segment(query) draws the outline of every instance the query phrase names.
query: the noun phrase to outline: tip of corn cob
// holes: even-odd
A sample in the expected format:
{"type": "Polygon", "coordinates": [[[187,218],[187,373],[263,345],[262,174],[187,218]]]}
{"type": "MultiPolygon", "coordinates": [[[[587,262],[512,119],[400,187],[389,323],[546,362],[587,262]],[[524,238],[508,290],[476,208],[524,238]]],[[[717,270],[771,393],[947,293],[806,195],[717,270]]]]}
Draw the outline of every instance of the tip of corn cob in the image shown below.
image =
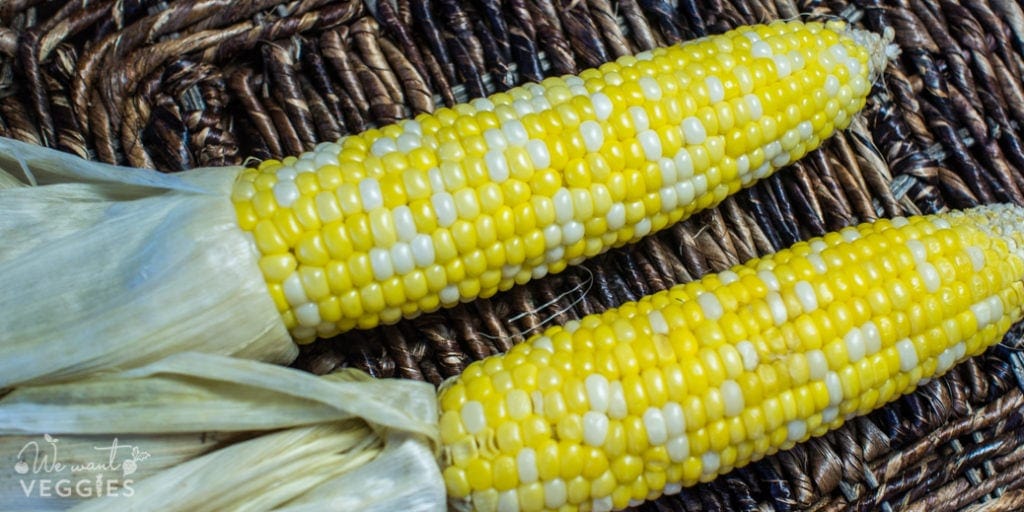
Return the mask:
{"type": "Polygon", "coordinates": [[[1024,260],[1024,207],[1014,204],[1005,203],[980,206],[960,211],[949,212],[948,217],[952,225],[967,224],[976,227],[994,239],[1000,240],[1006,244],[1009,252],[1024,260]]]}
{"type": "Polygon", "coordinates": [[[849,34],[852,39],[862,46],[868,49],[869,59],[869,78],[873,83],[882,75],[889,61],[895,59],[899,53],[899,47],[893,43],[895,35],[892,27],[887,27],[883,33],[879,34],[868,30],[853,28],[849,29],[849,34]]]}

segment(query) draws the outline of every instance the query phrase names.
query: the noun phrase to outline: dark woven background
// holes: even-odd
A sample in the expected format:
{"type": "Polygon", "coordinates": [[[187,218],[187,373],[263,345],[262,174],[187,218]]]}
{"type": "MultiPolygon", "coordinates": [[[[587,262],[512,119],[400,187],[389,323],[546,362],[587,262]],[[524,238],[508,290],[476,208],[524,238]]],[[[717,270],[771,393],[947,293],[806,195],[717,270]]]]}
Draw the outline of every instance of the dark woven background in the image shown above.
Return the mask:
{"type": "MultiPolygon", "coordinates": [[[[892,28],[903,55],[889,68],[855,126],[797,164],[701,215],[632,246],[609,252],[581,266],[497,296],[395,325],[318,342],[305,349],[296,366],[319,374],[352,365],[378,376],[424,379],[437,384],[474,360],[505,350],[547,322],[562,322],[601,310],[842,226],[873,218],[1024,199],[1024,155],[1020,137],[1024,111],[1024,10],[1014,1],[925,0],[836,2],[777,0],[401,0],[368,5],[357,0],[73,1],[9,0],[0,3],[0,134],[95,159],[171,171],[296,154],[326,140],[547,75],[570,73],[622,55],[745,24],[799,16],[842,16],[877,32],[892,28]]],[[[826,436],[675,496],[643,505],[640,510],[1014,510],[1024,508],[1023,365],[1015,349],[997,347],[885,408],[826,436]]]]}

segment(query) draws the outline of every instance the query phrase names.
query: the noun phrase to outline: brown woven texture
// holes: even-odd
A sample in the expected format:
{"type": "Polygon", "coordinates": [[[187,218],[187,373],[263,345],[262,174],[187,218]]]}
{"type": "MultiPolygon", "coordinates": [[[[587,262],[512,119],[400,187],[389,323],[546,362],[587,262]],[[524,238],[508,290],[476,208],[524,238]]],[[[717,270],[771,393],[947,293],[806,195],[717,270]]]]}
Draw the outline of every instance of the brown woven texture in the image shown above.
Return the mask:
{"type": "MultiPolygon", "coordinates": [[[[1024,199],[1024,151],[1020,137],[1024,111],[1024,8],[1010,0],[859,0],[852,2],[773,0],[401,0],[362,3],[358,0],[211,0],[189,1],[115,0],[8,0],[0,3],[0,134],[99,160],[172,171],[296,154],[324,141],[548,75],[570,73],[616,57],[745,24],[799,16],[845,18],[877,32],[893,29],[902,54],[890,67],[852,128],[800,162],[704,213],[634,245],[606,253],[581,266],[486,299],[375,330],[355,332],[308,346],[294,366],[317,373],[355,366],[377,376],[421,379],[437,384],[475,360],[503,351],[548,324],[582,317],[825,232],[870,219],[1024,199]]],[[[672,497],[641,505],[639,510],[1019,510],[1024,508],[1024,361],[1014,348],[1022,337],[1015,332],[1001,345],[886,407],[829,434],[672,497]]]]}

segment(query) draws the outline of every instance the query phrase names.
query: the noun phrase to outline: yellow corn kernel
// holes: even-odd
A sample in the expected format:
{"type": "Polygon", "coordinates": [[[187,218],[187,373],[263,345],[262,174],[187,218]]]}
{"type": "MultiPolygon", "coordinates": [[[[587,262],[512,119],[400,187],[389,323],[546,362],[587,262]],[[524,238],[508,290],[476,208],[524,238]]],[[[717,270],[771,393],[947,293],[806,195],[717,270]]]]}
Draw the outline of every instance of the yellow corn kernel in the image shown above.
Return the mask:
{"type": "Polygon", "coordinates": [[[330,290],[326,274],[323,268],[302,265],[298,270],[298,274],[307,298],[313,301],[319,301],[330,297],[330,290]]]}
{"type": "Polygon", "coordinates": [[[472,489],[465,470],[461,468],[451,466],[446,468],[443,474],[446,482],[449,486],[449,489],[457,489],[460,496],[467,496],[472,489]]]}
{"type": "Polygon", "coordinates": [[[342,312],[339,298],[335,296],[331,296],[319,302],[319,313],[322,320],[329,323],[336,323],[342,319],[342,312]]]}
{"type": "Polygon", "coordinates": [[[281,283],[291,275],[297,268],[297,263],[295,257],[290,253],[284,253],[265,256],[260,260],[259,264],[264,276],[269,283],[281,283]]]}
{"type": "Polygon", "coordinates": [[[283,313],[289,310],[290,306],[284,293],[283,286],[278,283],[268,283],[268,289],[275,304],[279,312],[283,313]]]}
{"type": "Polygon", "coordinates": [[[294,245],[294,253],[296,258],[300,263],[313,266],[322,267],[331,261],[330,256],[325,243],[319,232],[304,232],[294,245]]]}
{"type": "Polygon", "coordinates": [[[239,225],[243,230],[248,231],[254,230],[256,225],[260,219],[252,202],[246,201],[234,203],[235,210],[239,225]]]}

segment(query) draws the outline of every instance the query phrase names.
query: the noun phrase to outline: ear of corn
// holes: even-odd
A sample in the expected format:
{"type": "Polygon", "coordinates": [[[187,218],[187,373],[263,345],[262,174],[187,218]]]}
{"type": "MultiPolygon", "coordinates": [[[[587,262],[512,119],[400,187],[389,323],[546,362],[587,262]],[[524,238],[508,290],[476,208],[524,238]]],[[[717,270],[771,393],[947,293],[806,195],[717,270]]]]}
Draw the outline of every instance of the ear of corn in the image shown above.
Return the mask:
{"type": "MultiPolygon", "coordinates": [[[[90,500],[81,505],[86,511],[154,504],[164,510],[268,509],[282,503],[314,509],[439,510],[445,485],[451,505],[482,510],[607,510],[679,490],[836,427],[851,416],[868,412],[997,341],[1022,314],[1024,290],[1024,209],[1013,207],[987,207],[960,213],[886,221],[845,229],[703,279],[547,331],[503,355],[475,363],[436,396],[429,385],[401,380],[350,381],[348,373],[319,377],[293,369],[206,354],[179,354],[142,368],[63,384],[19,388],[0,398],[0,452],[15,455],[28,439],[56,431],[69,454],[82,454],[81,443],[116,437],[134,440],[154,458],[140,462],[134,497],[90,500]],[[198,432],[245,432],[213,447],[198,432]],[[442,468],[438,468],[432,442],[440,438],[442,468]]],[[[18,486],[0,473],[0,490],[18,486]]]]}
{"type": "Polygon", "coordinates": [[[303,342],[356,327],[367,328],[498,292],[662,229],[796,160],[847,123],[863,105],[878,64],[867,49],[879,39],[836,22],[825,24],[792,21],[738,29],[725,34],[624,58],[578,75],[553,78],[330,143],[297,158],[266,162],[241,174],[232,195],[241,228],[252,233],[269,291],[294,339],[303,342]]]}
{"type": "Polygon", "coordinates": [[[848,228],[620,307],[546,332],[502,355],[474,363],[440,394],[444,473],[450,499],[478,510],[620,509],[701,482],[841,425],[848,418],[869,412],[1000,340],[1012,324],[1021,318],[1024,301],[1024,210],[996,205],[956,214],[889,220],[848,228]]]}
{"type": "Polygon", "coordinates": [[[863,102],[877,64],[879,38],[835,23],[826,25],[779,22],[625,58],[577,76],[550,79],[327,144],[301,157],[263,163],[258,169],[208,168],[171,175],[88,162],[58,152],[0,139],[0,167],[29,169],[40,185],[0,188],[0,289],[20,291],[0,296],[0,388],[73,379],[112,368],[134,368],[178,352],[191,350],[287,363],[298,353],[295,344],[355,327],[369,327],[496,292],[661,229],[802,155],[846,123],[863,102]]]}

